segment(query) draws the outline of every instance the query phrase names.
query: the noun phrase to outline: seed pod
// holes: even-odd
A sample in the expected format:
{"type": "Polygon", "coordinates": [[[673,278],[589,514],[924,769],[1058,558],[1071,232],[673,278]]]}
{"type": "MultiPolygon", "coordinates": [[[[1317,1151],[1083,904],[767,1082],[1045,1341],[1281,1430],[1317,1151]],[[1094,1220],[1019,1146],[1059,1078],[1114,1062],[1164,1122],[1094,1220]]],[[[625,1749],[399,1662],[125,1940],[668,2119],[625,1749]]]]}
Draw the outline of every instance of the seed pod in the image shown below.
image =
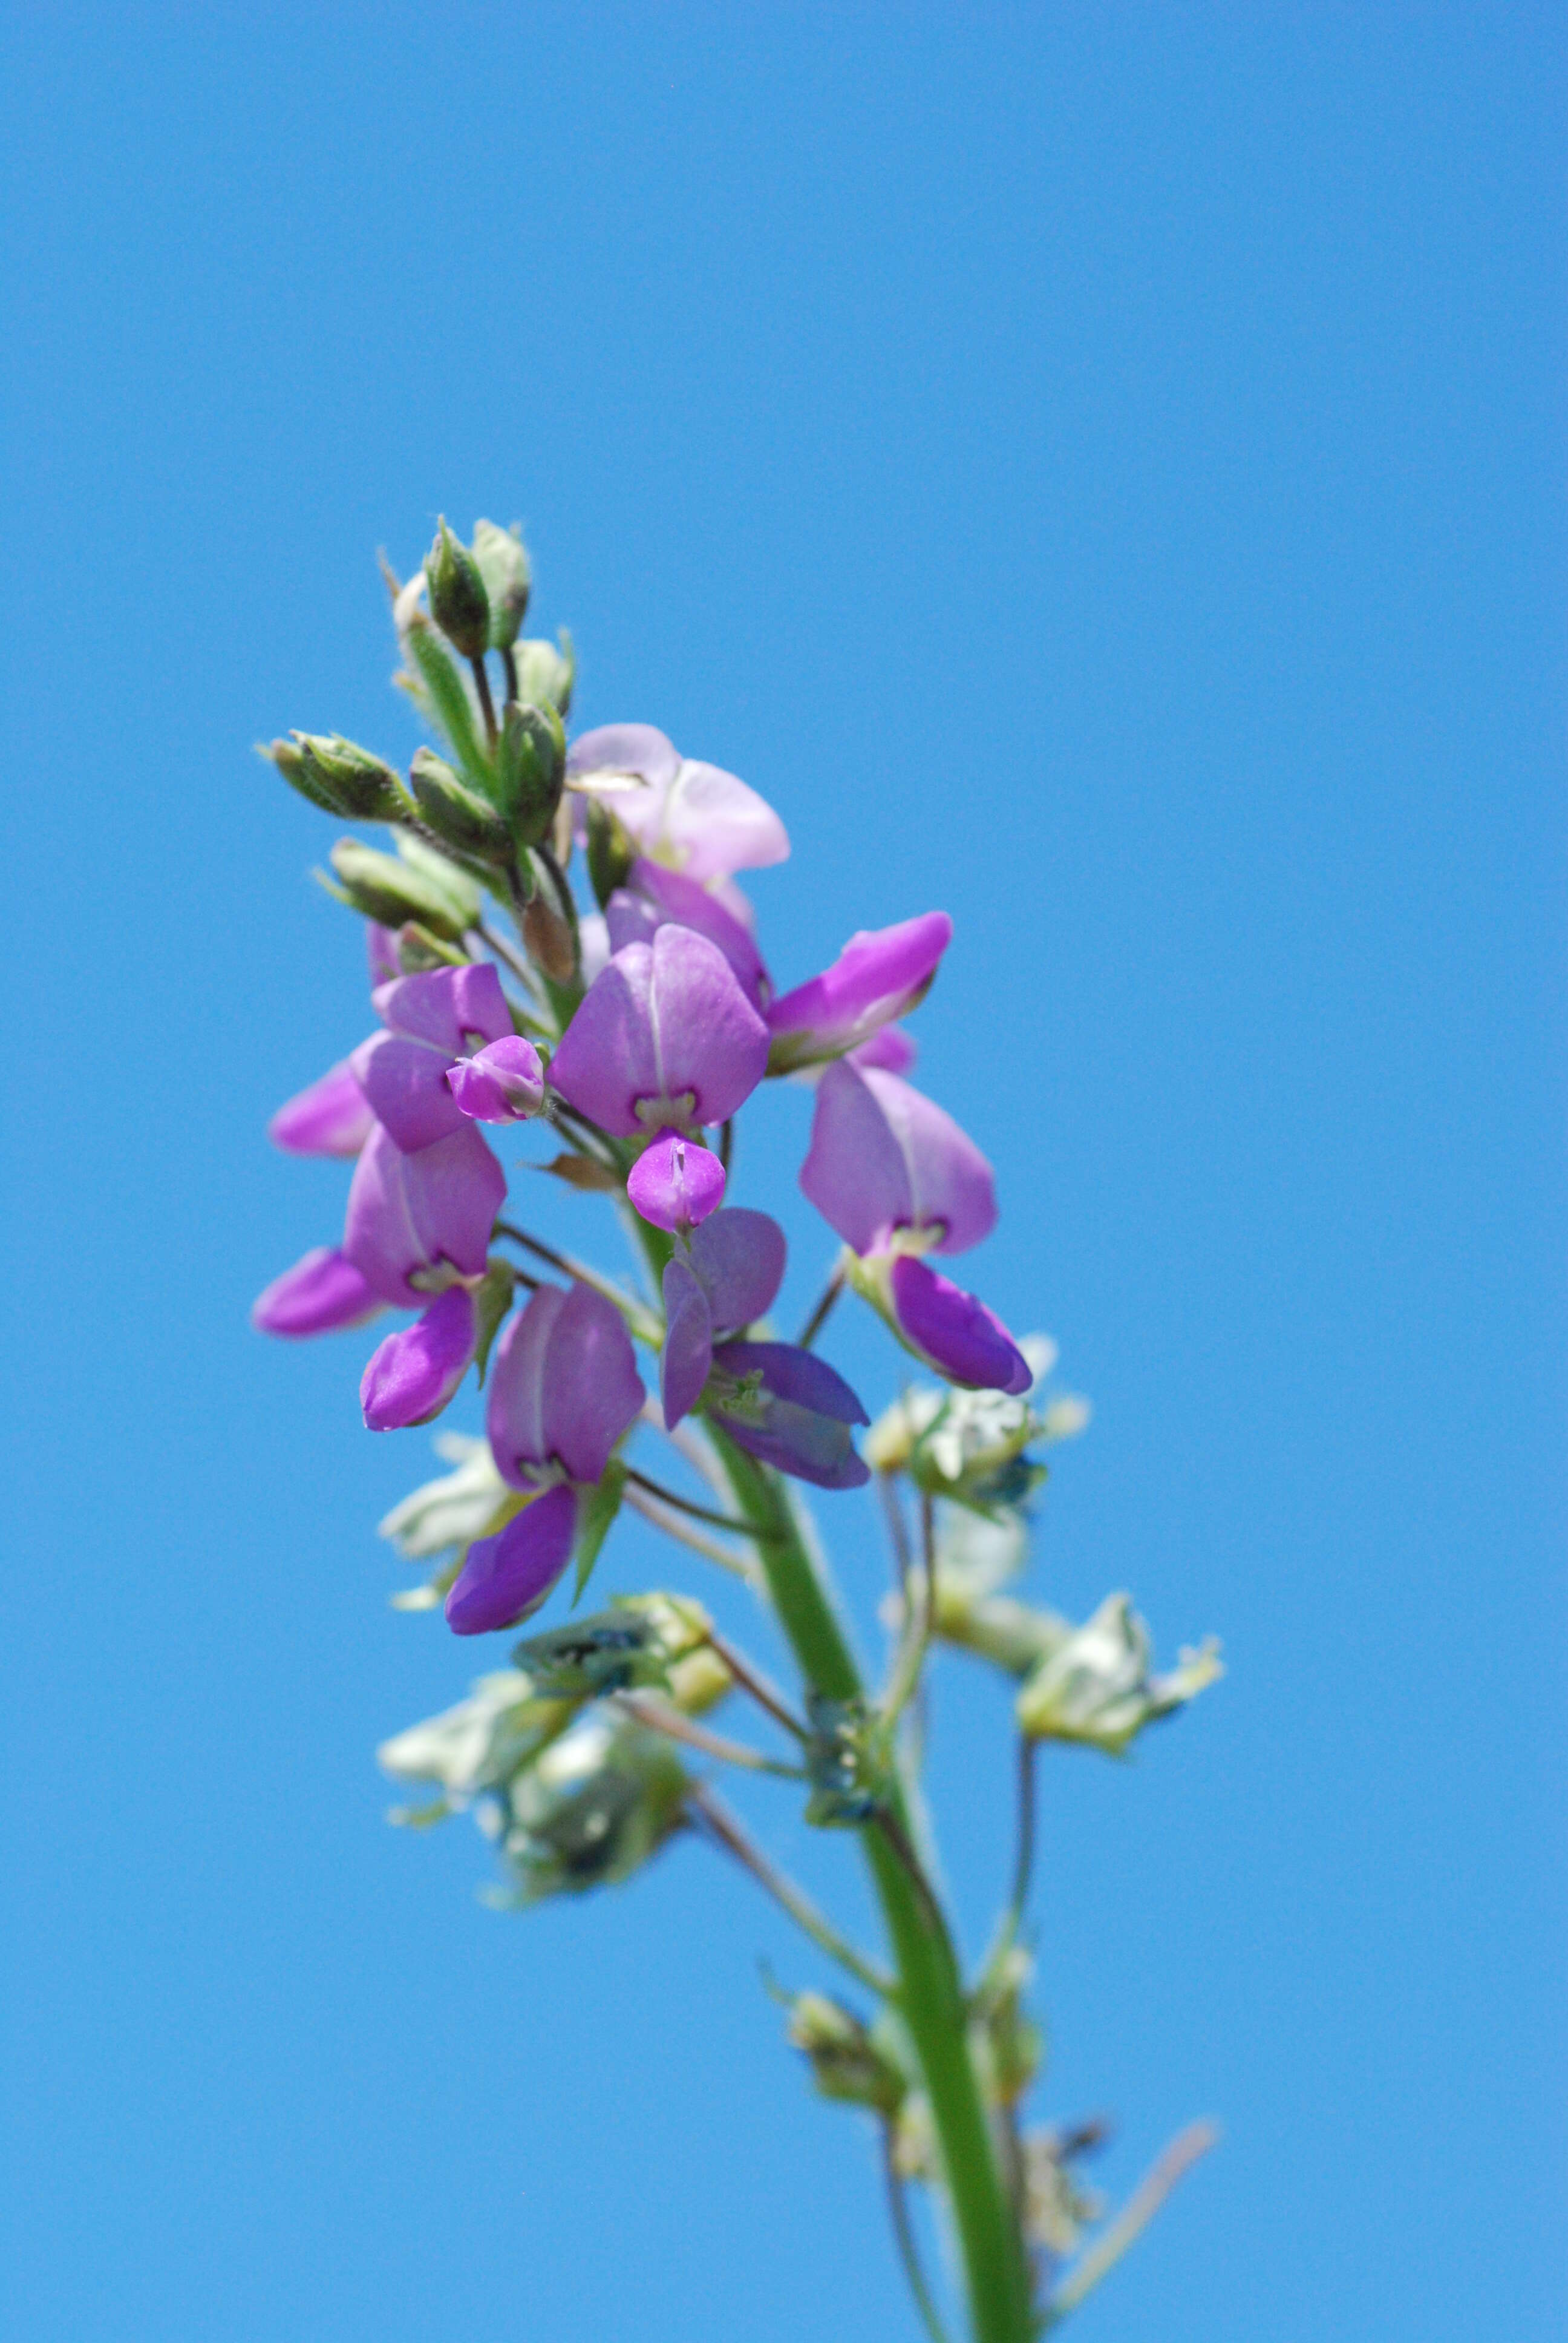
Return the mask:
{"type": "Polygon", "coordinates": [[[523,941],[530,956],[548,977],[557,983],[568,983],[576,972],[576,953],[571,930],[560,915],[546,902],[541,893],[536,893],[524,910],[522,924],[523,941]]]}

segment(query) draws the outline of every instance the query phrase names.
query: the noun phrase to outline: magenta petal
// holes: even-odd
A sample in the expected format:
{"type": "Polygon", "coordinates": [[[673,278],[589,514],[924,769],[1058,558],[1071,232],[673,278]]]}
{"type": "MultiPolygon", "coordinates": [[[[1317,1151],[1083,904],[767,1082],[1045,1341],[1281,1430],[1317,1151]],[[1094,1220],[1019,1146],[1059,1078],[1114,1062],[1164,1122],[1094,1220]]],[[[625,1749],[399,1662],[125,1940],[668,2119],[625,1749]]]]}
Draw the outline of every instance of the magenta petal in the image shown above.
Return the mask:
{"type": "Polygon", "coordinates": [[[648,943],[664,920],[655,903],[647,897],[622,888],[612,892],[606,906],[605,921],[611,953],[619,952],[631,943],[648,943]]]}
{"type": "Polygon", "coordinates": [[[612,895],[608,910],[612,944],[618,950],[624,942],[647,939],[657,926],[669,921],[688,927],[715,943],[729,962],[749,1000],[760,1010],[771,989],[767,970],[749,929],[713,892],[686,873],[669,870],[644,857],[633,865],[627,887],[612,895]]]}
{"type": "Polygon", "coordinates": [[[1015,1396],[1030,1389],[1033,1373],[1001,1322],[985,1305],[914,1257],[904,1254],[894,1261],[890,1272],[890,1291],[899,1326],[910,1343],[950,1380],[975,1388],[996,1389],[1015,1396]]]}
{"type": "Polygon", "coordinates": [[[370,1131],[376,1118],[348,1062],[342,1061],[282,1106],[268,1123],[268,1136],[276,1146],[295,1154],[350,1159],[357,1155],[370,1131]]]}
{"type": "Polygon", "coordinates": [[[338,1251],[316,1247],[266,1289],[252,1307],[252,1322],[261,1331],[285,1337],[302,1337],[356,1325],[373,1316],[381,1305],[377,1296],[360,1272],[338,1251]]]}
{"type": "Polygon", "coordinates": [[[581,1283],[573,1286],[556,1321],[549,1345],[543,1403],[544,1430],[549,1454],[558,1460],[576,1482],[598,1483],[616,1444],[640,1413],[646,1394],[636,1364],[631,1341],[619,1311],[602,1296],[581,1283]]]}
{"type": "Polygon", "coordinates": [[[454,1632],[462,1635],[487,1633],[514,1624],[542,1602],[563,1572],[571,1555],[576,1528],[576,1498],[571,1489],[558,1484],[534,1500],[497,1534],[470,1544],[462,1569],[446,1597],[445,1616],[454,1632]]]}
{"type": "Polygon", "coordinates": [[[878,931],[862,931],[852,937],[830,969],[775,1001],[768,1011],[776,1069],[804,1064],[846,1052],[912,1007],[927,990],[953,930],[947,914],[934,911],[878,931]]]}
{"type": "Polygon", "coordinates": [[[389,1031],[426,1043],[452,1059],[477,1046],[472,1037],[491,1042],[513,1032],[512,1021],[497,971],[491,962],[481,962],[417,973],[378,988],[372,996],[374,1007],[389,1031]]]}
{"type": "Polygon", "coordinates": [[[665,1131],[646,1150],[628,1176],[627,1192],[635,1209],[645,1221],[668,1232],[696,1227],[718,1209],[724,1194],[726,1177],[720,1160],[709,1150],[671,1131],[665,1131]]]}
{"type": "Polygon", "coordinates": [[[739,1106],[759,1081],[767,1063],[768,1031],[718,947],[689,929],[667,924],[657,930],[650,944],[633,944],[616,953],[582,1001],[551,1063],[550,1081],[570,1103],[617,1137],[645,1131],[651,1117],[720,1122],[739,1106]]]}
{"type": "Polygon", "coordinates": [[[617,953],[586,992],[550,1064],[550,1082],[572,1105],[614,1136],[628,1136],[639,1131],[634,1101],[656,1094],[658,1079],[648,1003],[653,964],[651,945],[636,943],[617,953]]]}
{"type": "Polygon", "coordinates": [[[376,1432],[402,1428],[429,1420],[445,1407],[457,1391],[475,1353],[477,1315],[472,1296],[465,1286],[454,1286],[437,1297],[417,1322],[387,1337],[367,1363],[359,1394],[367,1427],[376,1432]]]}
{"type": "Polygon", "coordinates": [[[997,1217],[992,1173],[989,1162],[963,1131],[936,1104],[896,1075],[840,1061],[826,1069],[818,1085],[810,1150],[799,1179],[803,1191],[841,1237],[861,1254],[875,1250],[896,1227],[941,1228],[935,1251],[949,1255],[970,1248],[990,1232],[997,1217]]]}
{"type": "Polygon", "coordinates": [[[446,1082],[447,1061],[440,1051],[417,1041],[385,1031],[374,1035],[354,1051],[350,1063],[372,1111],[402,1152],[413,1154],[461,1129],[464,1119],[446,1082]]]}
{"type": "Polygon", "coordinates": [[[869,1419],[856,1393],[839,1373],[815,1353],[789,1343],[729,1342],[716,1354],[719,1365],[738,1377],[760,1371],[765,1390],[776,1397],[847,1424],[866,1424],[869,1419]]]}
{"type": "Polygon", "coordinates": [[[543,1070],[538,1051],[525,1037],[510,1034],[486,1045],[470,1059],[461,1060],[447,1070],[444,1081],[461,1114],[477,1121],[505,1122],[527,1118],[541,1111],[545,1096],[543,1070]]]}
{"type": "Polygon", "coordinates": [[[760,1373],[763,1405],[760,1422],[746,1414],[728,1415],[720,1403],[710,1403],[729,1435],[751,1454],[786,1473],[829,1490],[862,1486],[869,1478],[869,1468],[854,1450],[850,1426],[869,1421],[858,1396],[837,1373],[813,1354],[789,1343],[729,1342],[714,1353],[714,1367],[738,1378],[760,1373]]]}
{"type": "Polygon", "coordinates": [[[397,932],[371,920],[367,923],[366,934],[370,979],[373,987],[396,980],[400,973],[400,961],[397,932]]]}
{"type": "Polygon", "coordinates": [[[408,1282],[415,1272],[446,1262],[466,1276],[484,1271],[492,1225],[506,1194],[506,1176],[473,1124],[460,1120],[458,1131],[414,1154],[403,1154],[382,1127],[373,1132],[357,1162],[348,1195],[343,1250],[380,1299],[420,1309],[431,1298],[408,1282]]]}
{"type": "Polygon", "coordinates": [[[664,1270],[662,1290],[668,1327],[660,1361],[660,1390],[666,1427],[671,1431],[697,1402],[707,1382],[712,1360],[712,1318],[704,1289],[687,1263],[676,1258],[664,1270]]]}
{"type": "Polygon", "coordinates": [[[847,1053],[851,1063],[863,1068],[874,1068],[907,1077],[916,1061],[918,1051],[914,1038],[898,1025],[887,1025],[847,1053]]]}
{"type": "Polygon", "coordinates": [[[721,1332],[733,1332],[761,1316],[771,1305],[782,1282],[786,1261],[786,1242],[782,1230],[769,1215],[745,1208],[729,1208],[712,1216],[694,1234],[690,1242],[690,1260],[707,1296],[714,1327],[721,1332]]]}
{"type": "Polygon", "coordinates": [[[529,1488],[548,1458],[544,1420],[544,1393],[550,1339],[568,1296],[558,1286],[542,1285],[531,1295],[525,1309],[510,1321],[500,1339],[490,1369],[487,1431],[498,1469],[510,1486],[529,1488]]]}

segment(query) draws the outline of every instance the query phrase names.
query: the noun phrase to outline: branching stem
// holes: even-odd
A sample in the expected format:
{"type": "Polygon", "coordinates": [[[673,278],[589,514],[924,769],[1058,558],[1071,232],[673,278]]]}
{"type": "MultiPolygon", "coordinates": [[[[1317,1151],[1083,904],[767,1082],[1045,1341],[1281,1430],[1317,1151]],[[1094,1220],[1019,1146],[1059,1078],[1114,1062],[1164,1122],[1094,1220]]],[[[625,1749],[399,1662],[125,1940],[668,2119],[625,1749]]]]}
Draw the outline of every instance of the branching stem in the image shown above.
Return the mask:
{"type": "Polygon", "coordinates": [[[812,1900],[751,1840],[738,1818],[706,1785],[699,1783],[689,1792],[688,1802],[716,1842],[737,1860],[825,1954],[835,1960],[879,1999],[894,1992],[894,1981],[864,1958],[841,1936],[812,1900]]]}
{"type": "Polygon", "coordinates": [[[762,1753],[712,1732],[655,1694],[633,1690],[615,1694],[616,1702],[639,1723],[719,1760],[752,1771],[797,1781],[806,1779],[804,1769],[771,1759],[762,1753]]]}
{"type": "Polygon", "coordinates": [[[908,2206],[906,2184],[897,2167],[892,2126],[884,2123],[882,2134],[883,2161],[890,2220],[904,2274],[930,2343],[950,2343],[929,2288],[920,2261],[908,2206]]]}
{"type": "Polygon", "coordinates": [[[1052,2326],[1078,2308],[1136,2240],[1189,2169],[1217,2144],[1220,2135],[1217,2125],[1202,2119],[1188,2126],[1167,2146],[1116,2217],[1055,2290],[1048,2308],[1048,2325],[1052,2326]]]}
{"type": "Polygon", "coordinates": [[[798,1339],[798,1347],[809,1351],[843,1291],[844,1280],[842,1270],[836,1270],[830,1278],[798,1339]]]}

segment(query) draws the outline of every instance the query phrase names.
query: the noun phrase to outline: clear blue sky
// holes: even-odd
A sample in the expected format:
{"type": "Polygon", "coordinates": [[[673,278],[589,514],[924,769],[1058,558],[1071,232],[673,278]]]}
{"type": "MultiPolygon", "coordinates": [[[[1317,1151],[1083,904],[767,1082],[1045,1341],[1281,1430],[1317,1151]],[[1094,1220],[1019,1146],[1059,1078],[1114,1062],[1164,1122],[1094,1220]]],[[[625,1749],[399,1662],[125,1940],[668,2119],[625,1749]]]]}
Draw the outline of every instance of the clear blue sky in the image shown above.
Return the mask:
{"type": "MultiPolygon", "coordinates": [[[[375,548],[411,567],[437,511],[527,521],[540,614],[582,649],[581,716],[656,721],[779,807],[794,860],[758,884],[774,966],[791,981],[853,929],[943,905],[959,922],[923,1014],[923,1078],[988,1147],[1005,1218],[975,1282],[1093,1397],[1090,1437],[1061,1460],[1037,1581],[1081,1613],[1130,1585],[1164,1651],[1212,1629],[1231,1672],[1130,1769],[1063,1758],[1043,1800],[1041,1989],[1054,2036],[1045,2106],[1120,2125],[1101,2177],[1122,2188],[1189,2116],[1213,2113],[1225,2144],[1081,2321],[1082,2343],[1544,2343],[1563,2331],[1562,39],[1556,11],[1493,7],[78,9],[7,11],[6,2332],[30,2343],[386,2343],[467,2333],[640,2343],[902,2342],[912,2332],[855,2123],[809,2099],[755,1956],[814,1976],[745,1884],[683,1848],[620,1896],[499,1918],[475,1900],[487,1860],[467,1825],[414,1841],[387,1828],[375,1741],[456,1696],[474,1657],[435,1622],[393,1614],[373,1523],[423,1473],[427,1437],[357,1427],[359,1342],[266,1346],[246,1322],[256,1288],[337,1222],[340,1174],[269,1154],[262,1127],[366,1026],[358,938],[303,880],[330,833],[256,764],[249,744],[292,723],[403,753],[375,548]]],[[[956,1669],[937,1765],[949,1872],[972,1941],[1004,1863],[1003,1702],[956,1669]]],[[[744,1201],[784,1203],[804,1133],[797,1097],[769,1100],[744,1201]]],[[[868,1328],[832,1353],[879,1403],[894,1362],[868,1328]]],[[[849,1499],[846,1575],[868,1607],[882,1569],[849,1499]]],[[[839,1844],[785,1846],[826,1894],[851,1867],[839,1844]]],[[[827,1247],[802,1208],[789,1294],[806,1297],[827,1247]]],[[[606,1584],[656,1566],[618,1535],[606,1584]]]]}

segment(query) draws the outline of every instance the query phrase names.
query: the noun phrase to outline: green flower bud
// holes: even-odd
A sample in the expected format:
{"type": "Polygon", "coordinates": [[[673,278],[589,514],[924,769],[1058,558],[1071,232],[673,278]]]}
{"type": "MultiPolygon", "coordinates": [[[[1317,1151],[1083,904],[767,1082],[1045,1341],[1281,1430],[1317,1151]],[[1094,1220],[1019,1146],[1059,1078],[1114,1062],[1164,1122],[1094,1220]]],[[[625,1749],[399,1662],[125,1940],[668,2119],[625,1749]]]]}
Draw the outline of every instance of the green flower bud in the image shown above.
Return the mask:
{"type": "Polygon", "coordinates": [[[565,717],[569,710],[575,677],[575,653],[568,631],[561,629],[558,648],[543,639],[527,639],[518,642],[513,652],[517,677],[516,697],[521,704],[550,703],[565,717]]]}
{"type": "Polygon", "coordinates": [[[789,2000],[788,2039],[807,2056],[817,2089],[828,2099],[868,2107],[890,2117],[904,2101],[908,2087],[904,2075],[879,2046],[873,2035],[855,2014],[827,1995],[806,1990],[789,2000]]]}
{"type": "Polygon", "coordinates": [[[1182,1650],[1177,1669],[1163,1677],[1151,1673],[1151,1647],[1148,1629],[1125,1594],[1115,1594],[1037,1666],[1017,1696],[1017,1715],[1021,1731],[1033,1737],[1078,1742],[1120,1756],[1146,1724],[1174,1712],[1222,1674],[1217,1640],[1210,1637],[1201,1648],[1182,1650]]]}
{"type": "Polygon", "coordinates": [[[353,839],[345,839],[334,846],[329,858],[339,885],[331,891],[361,913],[385,926],[396,928],[411,920],[439,939],[456,942],[477,914],[477,894],[465,895],[466,880],[452,868],[450,887],[403,859],[374,850],[353,839]]]}
{"type": "Polygon", "coordinates": [[[313,802],[343,818],[364,820],[394,821],[413,810],[398,776],[384,760],[339,736],[310,736],[296,731],[290,743],[274,742],[266,752],[293,786],[313,802]]]}
{"type": "Polygon", "coordinates": [[[471,659],[481,659],[489,646],[491,618],[485,581],[475,558],[449,528],[443,517],[439,519],[437,537],[424,564],[431,616],[459,653],[471,659]]]}
{"type": "Polygon", "coordinates": [[[590,881],[601,911],[607,908],[611,894],[625,884],[637,852],[632,841],[617,817],[595,797],[587,799],[587,860],[590,881]]]}
{"type": "Polygon", "coordinates": [[[505,649],[515,643],[528,607],[531,585],[530,562],[518,524],[508,529],[481,518],[475,525],[472,556],[486,589],[489,612],[489,647],[505,649]]]}
{"type": "Polygon", "coordinates": [[[518,837],[528,845],[538,844],[548,837],[561,797],[565,776],[566,738],[561,718],[554,706],[509,702],[505,707],[496,757],[498,802],[515,826],[518,837]]]}
{"type": "Polygon", "coordinates": [[[428,749],[421,748],[416,754],[410,769],[410,784],[415,800],[428,827],[457,850],[490,861],[505,861],[512,852],[512,839],[508,826],[489,802],[467,787],[448,765],[428,749]]]}
{"type": "Polygon", "coordinates": [[[342,817],[342,809],[317,778],[314,765],[294,741],[278,739],[268,744],[257,744],[257,753],[271,762],[286,781],[311,804],[338,818],[342,817]]]}

